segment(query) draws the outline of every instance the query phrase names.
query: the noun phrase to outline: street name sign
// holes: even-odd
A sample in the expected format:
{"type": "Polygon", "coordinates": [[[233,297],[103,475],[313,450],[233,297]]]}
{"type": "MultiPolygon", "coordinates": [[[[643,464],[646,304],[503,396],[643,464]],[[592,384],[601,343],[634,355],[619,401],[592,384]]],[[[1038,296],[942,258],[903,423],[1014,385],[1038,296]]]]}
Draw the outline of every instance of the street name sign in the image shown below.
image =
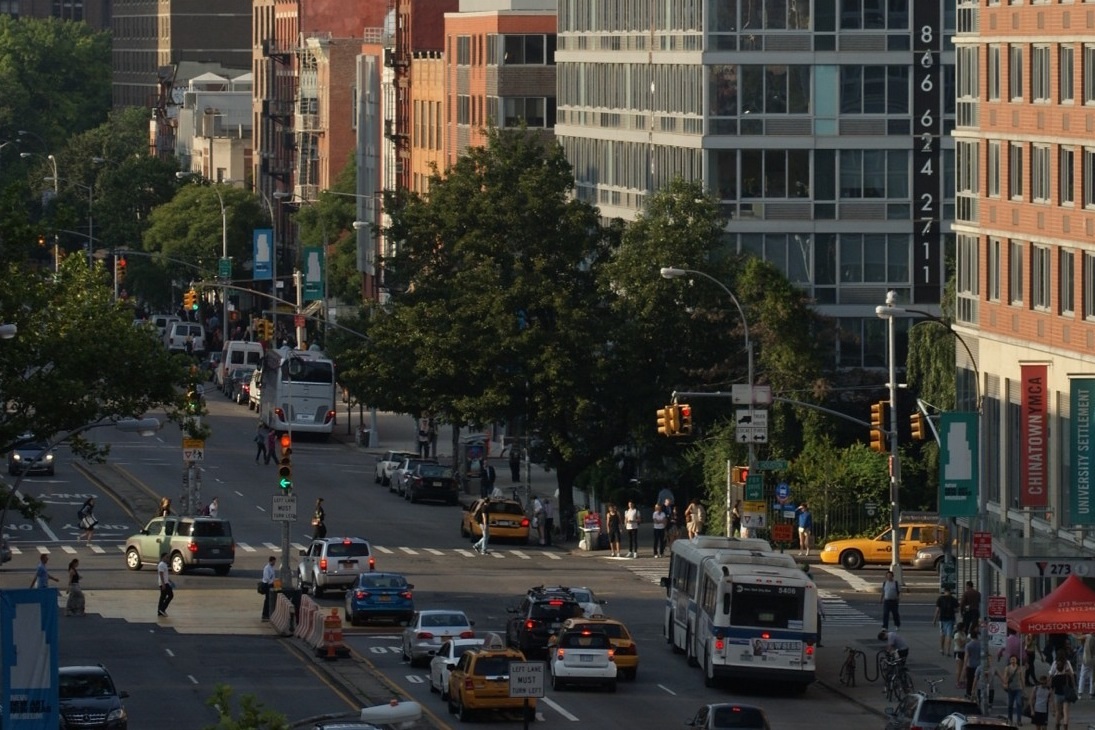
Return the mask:
{"type": "Polygon", "coordinates": [[[777,460],[762,460],[757,463],[757,469],[763,471],[778,471],[787,470],[789,467],[789,460],[779,459],[777,460]]]}

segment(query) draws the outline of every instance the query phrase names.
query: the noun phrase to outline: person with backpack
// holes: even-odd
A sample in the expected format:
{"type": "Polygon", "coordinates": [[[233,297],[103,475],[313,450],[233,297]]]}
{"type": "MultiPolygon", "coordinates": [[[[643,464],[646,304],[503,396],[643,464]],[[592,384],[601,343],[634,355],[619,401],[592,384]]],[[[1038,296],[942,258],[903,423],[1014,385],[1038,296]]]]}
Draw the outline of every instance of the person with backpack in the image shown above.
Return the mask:
{"type": "Polygon", "coordinates": [[[95,497],[89,497],[83,504],[78,512],[78,524],[83,531],[78,539],[86,541],[86,545],[90,548],[95,528],[98,522],[94,515],[95,497]]]}
{"type": "Polygon", "coordinates": [[[900,586],[895,579],[893,571],[887,571],[886,578],[882,583],[881,598],[883,611],[882,620],[882,628],[888,631],[891,614],[892,615],[895,628],[900,628],[901,622],[899,610],[900,586]]]}

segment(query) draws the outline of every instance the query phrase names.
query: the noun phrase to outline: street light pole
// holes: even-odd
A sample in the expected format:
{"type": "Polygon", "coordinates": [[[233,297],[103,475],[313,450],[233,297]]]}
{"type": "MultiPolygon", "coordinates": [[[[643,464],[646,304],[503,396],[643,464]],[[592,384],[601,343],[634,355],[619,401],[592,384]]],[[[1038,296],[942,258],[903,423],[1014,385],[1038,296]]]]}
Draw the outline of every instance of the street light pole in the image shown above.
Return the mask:
{"type": "MultiPolygon", "coordinates": [[[[744,342],[747,354],[747,378],[750,391],[749,406],[751,411],[753,406],[754,396],[753,392],[754,384],[754,353],[747,320],[743,308],[734,293],[718,279],[698,270],[670,267],[662,267],[659,272],[663,278],[670,279],[678,278],[688,275],[694,275],[707,279],[719,287],[730,299],[736,307],[742,322],[744,342]]],[[[732,511],[731,480],[727,479],[725,517],[727,537],[732,536],[732,511]]],[[[756,464],[755,445],[751,438],[748,443],[748,464],[751,472],[756,464]]]]}
{"type": "MultiPolygon", "coordinates": [[[[228,261],[227,213],[223,195],[216,184],[209,185],[217,196],[221,211],[222,227],[222,260],[228,261]]],[[[229,341],[229,328],[228,324],[229,314],[229,305],[227,283],[228,277],[220,277],[218,272],[218,277],[224,281],[221,287],[222,311],[222,347],[229,341]]],[[[196,173],[185,171],[178,171],[175,176],[179,179],[185,179],[196,175],[196,173]]]]}
{"type": "Polygon", "coordinates": [[[890,420],[890,488],[891,510],[891,569],[898,586],[903,582],[900,549],[901,544],[899,495],[900,481],[900,461],[898,448],[897,391],[896,373],[895,316],[905,312],[896,306],[896,293],[892,290],[887,293],[886,304],[876,307],[876,316],[888,320],[888,381],[890,420]]]}

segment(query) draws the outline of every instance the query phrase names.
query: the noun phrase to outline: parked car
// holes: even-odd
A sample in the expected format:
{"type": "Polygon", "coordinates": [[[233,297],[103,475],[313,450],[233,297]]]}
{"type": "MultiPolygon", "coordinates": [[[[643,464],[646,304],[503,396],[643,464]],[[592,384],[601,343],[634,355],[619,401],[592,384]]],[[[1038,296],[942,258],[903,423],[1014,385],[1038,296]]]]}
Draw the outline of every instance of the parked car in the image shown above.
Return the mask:
{"type": "Polygon", "coordinates": [[[300,551],[301,559],[298,567],[300,587],[318,598],[327,590],[339,589],[345,590],[354,584],[361,573],[375,570],[375,559],[368,541],[358,537],[326,537],[313,540],[308,549],[300,551]]]}
{"type": "Polygon", "coordinates": [[[359,719],[339,719],[321,720],[308,726],[308,730],[382,730],[381,726],[385,727],[402,727],[421,719],[422,711],[420,703],[408,700],[400,701],[393,700],[390,702],[361,709],[359,719]]]}
{"type": "MultiPolygon", "coordinates": [[[[892,531],[888,529],[873,538],[855,538],[827,542],[820,553],[820,561],[825,564],[839,564],[849,570],[858,569],[868,564],[879,565],[887,565],[892,563],[892,531]]],[[[938,521],[925,521],[901,522],[898,528],[901,532],[901,550],[900,561],[906,564],[911,563],[919,550],[929,545],[942,542],[944,530],[938,521]]]]}
{"type": "Polygon", "coordinates": [[[423,462],[418,464],[408,476],[406,482],[404,491],[406,499],[412,503],[424,500],[431,500],[442,501],[450,505],[456,505],[459,501],[459,486],[452,468],[435,463],[423,462]]]}
{"type": "Polygon", "coordinates": [[[41,440],[36,440],[28,434],[19,438],[20,443],[8,453],[8,473],[13,476],[39,474],[53,476],[55,472],[54,461],[54,454],[48,450],[48,443],[41,440]]]}
{"type": "Polygon", "coordinates": [[[452,639],[445,641],[431,659],[429,667],[430,671],[430,690],[441,694],[441,700],[448,700],[449,695],[448,684],[451,671],[465,651],[477,649],[483,645],[484,640],[479,638],[469,638],[465,639],[452,639]]]}
{"type": "Polygon", "coordinates": [[[226,391],[228,398],[238,404],[242,404],[248,402],[248,397],[250,382],[255,369],[247,368],[235,369],[231,374],[226,391]]]}
{"type": "Polygon", "coordinates": [[[570,684],[592,684],[606,688],[610,692],[616,692],[618,671],[614,659],[614,650],[607,635],[603,632],[584,627],[560,631],[554,645],[549,654],[549,664],[552,688],[557,691],[570,684]]]}
{"type": "Polygon", "coordinates": [[[128,726],[127,712],[121,700],[129,697],[128,692],[117,689],[109,672],[102,664],[90,666],[63,666],[58,669],[59,708],[63,727],[71,729],[77,728],[92,730],[126,730],[128,726]]]}
{"type": "Polygon", "coordinates": [[[690,727],[705,730],[770,730],[770,726],[766,715],[763,709],[756,706],[737,703],[716,703],[701,706],[692,719],[685,724],[690,727]]]}
{"type": "Polygon", "coordinates": [[[930,695],[924,692],[913,692],[906,696],[896,708],[886,708],[887,719],[886,730],[934,730],[943,718],[954,713],[960,713],[968,715],[975,715],[981,713],[977,703],[971,700],[959,697],[949,697],[930,695]]]}
{"type": "Polygon", "coordinates": [[[168,553],[168,564],[173,575],[200,568],[210,568],[218,575],[227,575],[234,563],[235,545],[229,520],[211,517],[170,515],[151,519],[140,532],[127,538],[125,546],[125,558],[127,569],[140,570],[144,564],[157,565],[162,553],[168,553]]]}
{"type": "Polygon", "coordinates": [[[418,465],[422,463],[438,463],[433,459],[425,459],[417,457],[406,457],[392,473],[389,485],[389,491],[397,493],[400,496],[404,496],[406,482],[409,476],[418,465]]]}
{"type": "Polygon", "coordinates": [[[402,634],[401,649],[402,659],[414,666],[427,663],[445,641],[458,638],[463,639],[474,638],[473,623],[462,610],[432,609],[417,612],[402,634]]]}
{"type": "Polygon", "coordinates": [[[394,450],[388,450],[381,456],[377,458],[376,465],[374,482],[383,486],[390,486],[393,471],[400,466],[404,459],[417,457],[417,454],[413,452],[394,450]]]}
{"type": "Polygon", "coordinates": [[[1009,722],[1004,718],[994,716],[976,715],[970,715],[959,713],[953,713],[939,721],[938,730],[1017,730],[1017,726],[1009,722]]]}
{"type": "Polygon", "coordinates": [[[489,634],[481,648],[464,652],[450,673],[448,708],[462,722],[470,721],[474,713],[499,710],[526,712],[525,719],[531,721],[535,720],[537,698],[512,698],[509,693],[509,673],[511,661],[523,662],[526,658],[520,651],[505,647],[497,634],[489,634]]]}
{"type": "Polygon", "coordinates": [[[347,590],[345,600],[345,619],[355,626],[371,619],[386,619],[409,623],[414,616],[413,585],[408,583],[403,575],[396,573],[366,572],[360,574],[354,584],[347,590]]]}
{"type": "Polygon", "coordinates": [[[248,405],[250,410],[258,411],[260,407],[261,393],[262,371],[257,369],[252,373],[248,389],[248,405]]]}
{"type": "MultiPolygon", "coordinates": [[[[508,499],[490,499],[489,533],[491,542],[511,541],[523,544],[528,542],[530,527],[530,521],[521,502],[508,499]]],[[[460,533],[462,537],[479,538],[482,534],[480,512],[484,503],[489,500],[479,499],[466,508],[461,517],[460,533]]]]}

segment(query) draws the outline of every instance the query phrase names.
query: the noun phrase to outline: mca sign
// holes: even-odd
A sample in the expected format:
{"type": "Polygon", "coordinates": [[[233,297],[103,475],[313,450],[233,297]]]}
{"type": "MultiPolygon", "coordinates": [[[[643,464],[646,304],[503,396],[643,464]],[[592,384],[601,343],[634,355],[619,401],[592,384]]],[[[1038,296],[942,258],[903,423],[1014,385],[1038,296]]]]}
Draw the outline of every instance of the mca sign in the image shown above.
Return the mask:
{"type": "Polygon", "coordinates": [[[37,589],[7,590],[0,592],[0,650],[2,654],[2,696],[0,700],[0,724],[5,730],[55,728],[60,725],[58,676],[59,662],[58,639],[58,590],[51,588],[37,589]]]}

